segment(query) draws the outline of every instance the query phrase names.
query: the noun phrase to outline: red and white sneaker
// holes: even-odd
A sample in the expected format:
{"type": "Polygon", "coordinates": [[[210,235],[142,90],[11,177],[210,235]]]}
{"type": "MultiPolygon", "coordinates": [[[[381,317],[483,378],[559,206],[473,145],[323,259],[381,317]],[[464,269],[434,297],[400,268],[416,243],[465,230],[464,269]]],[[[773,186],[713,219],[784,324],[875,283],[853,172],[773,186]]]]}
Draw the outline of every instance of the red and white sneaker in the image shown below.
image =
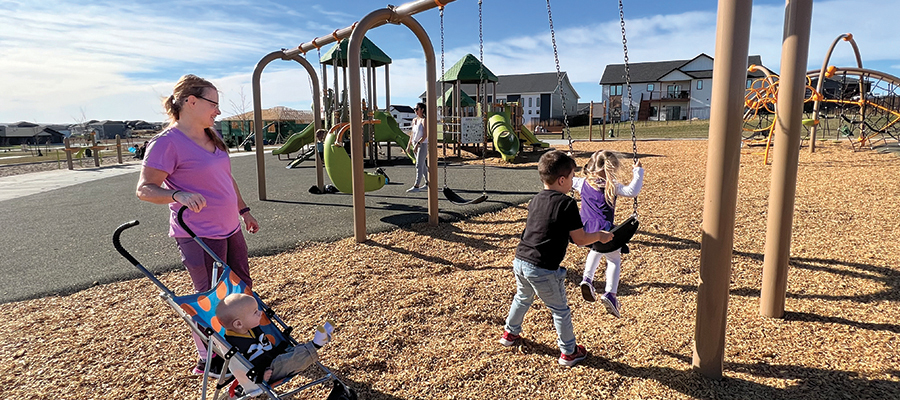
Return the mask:
{"type": "Polygon", "coordinates": [[[504,330],[504,333],[498,342],[504,346],[510,347],[518,344],[522,341],[520,335],[512,334],[504,330]]]}
{"type": "Polygon", "coordinates": [[[580,345],[576,345],[576,351],[572,354],[562,354],[558,360],[559,364],[565,366],[571,367],[574,366],[587,357],[587,352],[584,346],[580,345]]]}

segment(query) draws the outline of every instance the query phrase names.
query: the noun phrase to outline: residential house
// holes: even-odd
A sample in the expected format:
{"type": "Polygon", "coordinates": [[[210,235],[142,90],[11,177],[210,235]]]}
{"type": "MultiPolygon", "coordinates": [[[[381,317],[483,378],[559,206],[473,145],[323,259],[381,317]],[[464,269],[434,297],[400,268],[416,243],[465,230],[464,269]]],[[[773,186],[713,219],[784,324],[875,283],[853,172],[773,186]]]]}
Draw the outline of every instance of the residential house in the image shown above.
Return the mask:
{"type": "Polygon", "coordinates": [[[411,128],[412,121],[416,116],[414,109],[412,107],[405,105],[391,105],[389,112],[396,121],[402,130],[407,130],[411,128]]]}
{"type": "MultiPolygon", "coordinates": [[[[546,121],[553,120],[561,121],[564,117],[563,106],[565,101],[566,114],[570,117],[576,115],[579,96],[569,80],[567,73],[562,72],[562,85],[558,85],[557,74],[553,72],[509,75],[497,75],[496,96],[494,92],[495,84],[484,84],[488,102],[495,103],[518,102],[522,107],[523,123],[531,126],[540,125],[546,121]]],[[[473,97],[477,97],[479,92],[476,84],[461,84],[461,90],[473,97]]],[[[440,94],[442,85],[438,83],[436,87],[440,94]]],[[[424,102],[425,92],[420,97],[424,102]]]]}
{"type": "MultiPolygon", "coordinates": [[[[631,106],[638,106],[635,113],[638,120],[664,120],[709,119],[713,63],[713,58],[702,53],[692,59],[651,62],[629,64],[632,104],[623,104],[623,99],[627,98],[624,63],[607,65],[600,81],[606,112],[610,119],[628,120],[631,106]]],[[[764,76],[764,72],[747,72],[747,87],[756,79],[764,76]]],[[[748,59],[748,65],[762,65],[760,55],[750,55],[748,59]]]]}
{"type": "Polygon", "coordinates": [[[5,146],[25,144],[30,144],[34,145],[52,143],[61,143],[63,137],[62,133],[46,126],[25,121],[21,121],[16,123],[5,125],[0,132],[0,145],[5,146]]]}

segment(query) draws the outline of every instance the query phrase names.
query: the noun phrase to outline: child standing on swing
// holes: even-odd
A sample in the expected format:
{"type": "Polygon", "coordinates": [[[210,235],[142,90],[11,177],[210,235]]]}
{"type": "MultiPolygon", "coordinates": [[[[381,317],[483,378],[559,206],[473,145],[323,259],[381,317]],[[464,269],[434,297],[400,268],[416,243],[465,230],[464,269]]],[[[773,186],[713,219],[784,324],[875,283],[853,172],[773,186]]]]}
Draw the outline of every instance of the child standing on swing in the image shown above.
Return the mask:
{"type": "MultiPolygon", "coordinates": [[[[632,180],[627,186],[620,183],[621,164],[620,157],[610,151],[603,150],[593,153],[584,170],[586,177],[573,179],[573,189],[580,193],[582,201],[580,213],[586,233],[611,230],[614,226],[615,204],[618,196],[631,198],[636,197],[642,188],[644,171],[639,160],[635,159],[632,170],[632,180]]],[[[605,254],[592,249],[586,258],[583,279],[580,285],[583,297],[587,301],[592,302],[596,301],[596,294],[593,284],[593,279],[602,257],[606,257],[606,288],[601,300],[608,312],[616,317],[620,317],[620,304],[616,296],[621,270],[621,253],[628,253],[627,244],[620,249],[605,254]]]]}

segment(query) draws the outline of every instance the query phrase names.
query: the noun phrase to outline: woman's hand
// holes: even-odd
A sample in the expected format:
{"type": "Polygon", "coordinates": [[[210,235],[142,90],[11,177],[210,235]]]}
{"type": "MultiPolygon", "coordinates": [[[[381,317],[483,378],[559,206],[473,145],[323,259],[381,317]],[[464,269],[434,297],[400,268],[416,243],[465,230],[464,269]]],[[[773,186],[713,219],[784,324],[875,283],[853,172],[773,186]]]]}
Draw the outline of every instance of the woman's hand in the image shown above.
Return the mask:
{"type": "Polygon", "coordinates": [[[200,212],[207,204],[206,200],[201,194],[197,193],[182,191],[178,191],[171,197],[179,203],[183,205],[188,207],[191,211],[195,212],[200,212]]]}
{"type": "Polygon", "coordinates": [[[249,211],[241,216],[243,220],[246,230],[250,233],[254,234],[258,232],[260,227],[258,221],[251,215],[249,211]]]}

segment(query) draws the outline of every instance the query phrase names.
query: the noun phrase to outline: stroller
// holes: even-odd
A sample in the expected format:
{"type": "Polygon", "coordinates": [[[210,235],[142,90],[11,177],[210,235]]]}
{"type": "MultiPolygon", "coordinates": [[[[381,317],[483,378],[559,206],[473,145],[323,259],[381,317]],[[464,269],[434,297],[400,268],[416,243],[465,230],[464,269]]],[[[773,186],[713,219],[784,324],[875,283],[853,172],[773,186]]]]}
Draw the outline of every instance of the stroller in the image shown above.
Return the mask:
{"type": "Polygon", "coordinates": [[[356,393],[344,384],[327,368],[319,362],[314,362],[324,375],[290,391],[276,393],[275,389],[297,375],[285,377],[273,382],[262,381],[263,371],[259,371],[231,345],[224,339],[225,329],[215,317],[215,310],[220,301],[231,293],[245,293],[254,297],[264,312],[260,322],[260,327],[274,347],[295,346],[299,343],[290,336],[292,328],[286,325],[229,267],[184,224],[183,214],[188,207],[181,207],[177,216],[179,223],[214,261],[211,289],[206,292],[182,296],[177,296],[134,258],[120,243],[120,237],[123,231],[139,224],[137,220],[121,224],[113,233],[113,243],[117,251],[153,282],[161,290],[160,297],[189,325],[191,329],[206,345],[208,352],[201,387],[201,399],[206,400],[208,391],[213,390],[212,399],[249,399],[263,394],[270,399],[282,399],[316,385],[331,382],[333,386],[327,400],[356,400],[356,393]],[[210,371],[215,353],[223,359],[220,377],[210,371]]]}

